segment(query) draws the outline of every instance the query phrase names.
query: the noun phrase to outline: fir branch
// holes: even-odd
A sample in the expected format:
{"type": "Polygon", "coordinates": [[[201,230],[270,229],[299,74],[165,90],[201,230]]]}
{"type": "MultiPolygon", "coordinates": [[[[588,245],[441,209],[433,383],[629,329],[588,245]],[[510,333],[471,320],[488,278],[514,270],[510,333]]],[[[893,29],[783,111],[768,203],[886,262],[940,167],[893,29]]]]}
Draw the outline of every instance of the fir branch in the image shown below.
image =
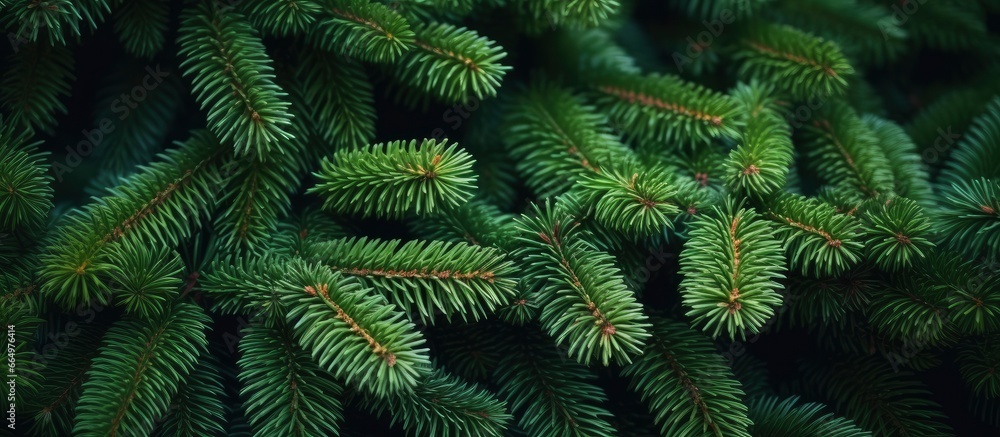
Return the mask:
{"type": "Polygon", "coordinates": [[[807,437],[870,437],[873,433],[862,429],[849,419],[838,417],[831,413],[824,413],[826,406],[818,403],[800,403],[798,396],[791,396],[783,400],[776,397],[757,397],[748,403],[748,417],[754,422],[749,431],[755,436],[762,437],[781,437],[792,435],[807,437]]]}
{"type": "Polygon", "coordinates": [[[836,275],[861,261],[862,239],[861,223],[853,216],[837,214],[835,209],[816,200],[790,194],[785,194],[774,201],[768,215],[780,224],[777,229],[777,233],[784,241],[785,252],[793,268],[805,273],[811,271],[818,275],[836,275]]]}
{"type": "Polygon", "coordinates": [[[489,392],[480,388],[476,385],[464,382],[437,369],[412,390],[382,400],[368,399],[366,403],[367,409],[375,411],[380,417],[391,411],[390,423],[399,424],[411,435],[458,437],[502,436],[511,417],[506,411],[506,404],[498,400],[489,392]]]}
{"type": "Polygon", "coordinates": [[[508,342],[503,358],[497,366],[494,379],[499,387],[499,394],[509,403],[511,411],[518,413],[518,425],[530,435],[591,436],[615,434],[615,430],[609,422],[613,415],[601,405],[607,402],[607,397],[602,389],[595,384],[596,375],[586,367],[578,363],[566,361],[549,343],[534,327],[501,333],[517,340],[508,342]]]}
{"type": "Polygon", "coordinates": [[[840,47],[848,58],[867,64],[881,65],[895,60],[907,51],[908,32],[904,29],[906,21],[900,23],[891,10],[885,6],[856,0],[820,0],[804,2],[789,0],[779,0],[773,8],[782,21],[802,29],[809,29],[819,37],[833,41],[840,47]]]}
{"type": "Polygon", "coordinates": [[[295,260],[288,265],[288,272],[278,292],[281,304],[287,309],[286,319],[300,345],[311,353],[313,360],[322,368],[336,377],[379,398],[410,392],[427,373],[430,365],[423,337],[395,306],[387,304],[382,297],[363,287],[361,283],[324,267],[295,260]]]}
{"type": "Polygon", "coordinates": [[[743,104],[749,114],[738,145],[729,155],[725,163],[725,176],[727,189],[737,193],[745,193],[757,198],[762,198],[783,188],[785,184],[793,152],[790,127],[776,112],[774,98],[769,96],[774,92],[771,88],[755,82],[749,85],[741,84],[733,91],[734,98],[743,104]]]}
{"type": "Polygon", "coordinates": [[[382,4],[365,0],[320,0],[323,12],[318,23],[309,35],[311,43],[321,49],[360,59],[364,61],[386,64],[399,62],[402,55],[413,49],[415,35],[406,18],[382,4]]]}
{"type": "MultiPolygon", "coordinates": [[[[60,46],[66,44],[66,36],[80,36],[80,21],[83,17],[77,4],[69,0],[50,0],[46,1],[32,0],[13,0],[10,5],[5,5],[4,17],[8,27],[17,29],[16,37],[26,37],[29,41],[52,46],[60,46]],[[47,36],[44,42],[41,36],[47,36]]],[[[107,3],[102,0],[98,0],[94,3],[107,7],[107,3]]]]}
{"type": "Polygon", "coordinates": [[[166,34],[168,30],[170,5],[166,0],[149,0],[137,2],[126,2],[116,9],[113,16],[114,28],[119,40],[129,53],[140,58],[151,59],[163,49],[166,39],[166,34]]]}
{"type": "Polygon", "coordinates": [[[730,338],[745,337],[745,332],[758,333],[782,301],[778,291],[782,286],[774,280],[784,277],[784,259],[780,243],[773,236],[773,226],[752,211],[727,202],[724,208],[715,207],[711,213],[702,215],[693,223],[690,238],[680,256],[681,274],[684,278],[680,285],[680,291],[688,316],[693,316],[695,324],[699,325],[714,338],[724,331],[730,338]]]}
{"type": "Polygon", "coordinates": [[[914,200],[921,206],[925,208],[931,208],[936,204],[928,173],[915,144],[901,127],[890,121],[870,115],[865,115],[862,120],[872,133],[890,165],[891,174],[894,182],[893,191],[899,195],[914,200]]]}
{"type": "Polygon", "coordinates": [[[436,241],[410,241],[402,244],[399,240],[384,241],[362,238],[346,238],[318,244],[310,252],[311,258],[318,260],[334,271],[344,275],[362,278],[362,282],[372,286],[394,304],[411,314],[415,313],[425,324],[433,324],[439,311],[449,322],[455,315],[466,321],[483,319],[511,300],[514,285],[512,265],[497,249],[436,241]]]}
{"type": "Polygon", "coordinates": [[[543,328],[559,345],[568,344],[567,354],[578,362],[587,365],[597,358],[605,367],[612,361],[622,364],[631,362],[632,357],[641,353],[642,342],[648,337],[646,317],[631,290],[624,284],[620,271],[614,267],[613,258],[598,250],[581,238],[577,220],[547,202],[545,208],[533,207],[533,216],[524,216],[517,220],[518,235],[516,239],[522,246],[514,253],[526,266],[523,276],[530,280],[525,285],[530,288],[540,283],[537,299],[542,310],[539,317],[543,328]]]}
{"type": "Polygon", "coordinates": [[[303,158],[305,146],[294,139],[286,153],[277,155],[270,155],[264,160],[245,159],[230,161],[225,164],[228,175],[221,190],[219,203],[226,206],[215,215],[215,229],[221,239],[221,244],[224,249],[236,251],[243,250],[251,252],[258,251],[276,228],[280,217],[288,214],[291,203],[290,195],[301,185],[305,166],[303,158]]]}
{"type": "Polygon", "coordinates": [[[566,192],[582,174],[599,172],[599,166],[620,153],[628,153],[628,149],[617,140],[606,125],[606,119],[593,107],[585,104],[582,98],[574,94],[568,89],[546,82],[538,81],[518,95],[505,109],[504,140],[509,152],[516,162],[516,168],[527,186],[541,199],[566,192]]]}
{"type": "Polygon", "coordinates": [[[493,41],[472,30],[448,24],[440,23],[415,27],[414,48],[403,55],[395,65],[394,74],[397,80],[409,88],[413,88],[447,103],[463,103],[472,99],[481,100],[495,95],[506,72],[510,67],[499,63],[506,55],[503,49],[493,41]]]}
{"type": "Polygon", "coordinates": [[[595,218],[597,222],[611,230],[636,239],[662,234],[664,229],[673,229],[672,218],[677,215],[681,210],[671,201],[678,191],[673,186],[665,168],[656,166],[649,168],[642,166],[623,162],[601,167],[599,172],[584,175],[579,182],[582,203],[593,205],[595,218]]]}
{"type": "Polygon", "coordinates": [[[76,407],[82,392],[83,384],[92,365],[93,359],[98,356],[102,336],[107,328],[99,323],[80,325],[78,335],[61,349],[57,355],[47,360],[44,370],[45,378],[39,394],[34,401],[38,405],[30,411],[33,411],[33,420],[29,433],[36,435],[72,435],[76,407]]]}
{"type": "Polygon", "coordinates": [[[375,128],[376,116],[374,108],[374,89],[361,65],[323,51],[313,50],[301,57],[297,77],[299,81],[298,87],[304,106],[302,115],[311,118],[308,128],[316,131],[326,144],[325,150],[358,149],[370,143],[375,137],[375,128]],[[336,82],[339,86],[329,86],[336,82]]]}
{"type": "Polygon", "coordinates": [[[196,364],[199,355],[205,351],[208,342],[203,331],[211,320],[195,304],[175,303],[153,318],[121,320],[105,336],[100,353],[91,366],[76,411],[74,434],[126,435],[141,434],[149,435],[153,430],[155,421],[167,412],[170,401],[196,364]]]}
{"type": "Polygon", "coordinates": [[[70,94],[71,84],[75,79],[73,72],[74,66],[74,56],[65,46],[49,46],[39,43],[30,43],[7,58],[9,67],[0,83],[0,99],[9,116],[6,121],[14,125],[21,125],[27,128],[48,131],[56,126],[56,114],[66,114],[67,108],[63,100],[70,94]]]}
{"type": "Polygon", "coordinates": [[[12,123],[6,123],[0,116],[0,232],[12,231],[20,227],[35,228],[45,220],[53,206],[52,200],[53,192],[52,184],[53,178],[46,173],[45,160],[49,153],[36,151],[41,142],[30,142],[30,135],[20,130],[18,126],[12,123]]]}
{"type": "Polygon", "coordinates": [[[747,34],[742,40],[734,58],[741,63],[739,73],[745,80],[754,79],[774,83],[779,90],[789,93],[798,100],[806,100],[815,96],[835,96],[844,94],[849,80],[855,71],[836,44],[790,26],[767,23],[762,23],[750,28],[747,34]]]}
{"type": "Polygon", "coordinates": [[[894,283],[886,290],[876,295],[867,311],[873,326],[893,338],[921,346],[942,344],[954,336],[954,327],[947,316],[948,296],[937,286],[908,278],[895,278],[894,283]]]}
{"type": "Polygon", "coordinates": [[[241,390],[248,419],[256,434],[273,435],[338,435],[343,417],[341,398],[343,389],[329,374],[318,366],[294,339],[289,326],[266,327],[254,324],[244,329],[239,345],[242,356],[239,361],[241,390]]]}
{"type": "Polygon", "coordinates": [[[927,399],[928,389],[910,371],[896,371],[880,356],[862,358],[853,358],[836,361],[826,360],[810,360],[802,366],[806,374],[806,379],[823,398],[828,399],[837,412],[854,421],[861,427],[879,435],[951,436],[950,428],[941,422],[944,417],[936,403],[927,399]]]}
{"type": "Polygon", "coordinates": [[[187,9],[183,16],[178,41],[180,48],[179,53],[183,60],[180,65],[193,84],[192,92],[203,109],[208,111],[208,127],[224,142],[233,141],[237,155],[255,155],[260,159],[273,151],[280,153],[284,142],[294,138],[288,130],[291,123],[285,92],[275,83],[271,62],[260,39],[242,15],[232,10],[220,11],[205,3],[187,9]]]}
{"type": "Polygon", "coordinates": [[[1000,397],[1000,375],[997,375],[996,369],[1000,366],[1000,350],[997,346],[1000,336],[995,334],[982,338],[972,338],[959,348],[959,352],[956,358],[962,377],[973,391],[976,396],[987,399],[995,399],[1000,397]]]}
{"type": "Polygon", "coordinates": [[[340,213],[393,218],[402,218],[409,214],[424,215],[459,206],[472,198],[476,177],[471,170],[473,161],[467,153],[446,141],[423,140],[418,147],[416,139],[408,142],[402,141],[376,144],[356,150],[343,150],[335,153],[332,160],[324,158],[321,171],[315,174],[321,181],[307,192],[321,194],[325,199],[324,208],[340,213]]]}
{"type": "Polygon", "coordinates": [[[920,207],[912,200],[901,197],[894,197],[881,202],[863,214],[866,227],[865,245],[869,258],[882,268],[889,271],[898,271],[912,265],[915,259],[919,259],[930,253],[935,245],[930,241],[931,233],[931,223],[920,207]]]}
{"type": "Polygon", "coordinates": [[[972,120],[971,125],[966,133],[959,141],[939,179],[939,183],[946,187],[953,184],[971,181],[978,178],[1000,179],[1000,122],[1000,95],[989,102],[982,114],[972,120]]]}
{"type": "Polygon", "coordinates": [[[719,355],[711,341],[689,328],[683,323],[665,319],[653,319],[652,333],[644,352],[634,363],[622,369],[622,375],[631,378],[630,388],[639,393],[653,415],[662,435],[682,435],[749,436],[747,429],[751,422],[747,415],[747,407],[741,402],[744,395],[739,383],[719,355]]]}
{"type": "Polygon", "coordinates": [[[978,256],[984,252],[995,254],[1000,252],[1000,179],[988,179],[982,178],[951,185],[951,188],[943,193],[945,198],[938,216],[939,229],[944,245],[972,256],[978,256]]]}
{"type": "Polygon", "coordinates": [[[736,139],[739,134],[740,121],[738,104],[729,97],[675,76],[652,74],[643,76],[616,73],[594,80],[591,85],[595,93],[595,100],[599,109],[607,113],[614,124],[621,127],[628,135],[641,141],[659,145],[666,143],[668,150],[706,143],[713,138],[736,139]]]}
{"type": "Polygon", "coordinates": [[[223,382],[214,356],[204,351],[202,356],[183,383],[174,398],[170,407],[170,412],[158,426],[156,435],[161,437],[181,435],[217,435],[224,432],[223,425],[223,382]]]}
{"type": "Polygon", "coordinates": [[[203,131],[194,131],[190,139],[177,148],[160,155],[161,160],[145,168],[140,172],[123,180],[120,186],[109,189],[108,195],[68,215],[64,219],[42,257],[44,264],[40,274],[42,290],[63,308],[74,308],[81,303],[96,299],[103,304],[107,302],[109,289],[103,280],[112,268],[107,259],[107,245],[129,235],[170,247],[189,235],[192,229],[208,212],[208,208],[216,194],[214,187],[219,186],[218,163],[223,149],[211,135],[203,131]]]}
{"type": "Polygon", "coordinates": [[[961,333],[975,335],[1000,331],[1000,275],[991,269],[991,261],[969,260],[955,252],[945,251],[935,251],[916,266],[919,280],[935,287],[947,296],[948,306],[946,313],[949,319],[961,333]]]}
{"type": "Polygon", "coordinates": [[[150,318],[163,311],[164,307],[177,296],[182,285],[181,274],[183,266],[179,257],[175,251],[165,246],[155,247],[140,239],[126,238],[111,246],[108,255],[109,270],[108,275],[112,283],[112,294],[116,296],[116,304],[124,308],[125,312],[145,318],[150,318]]]}
{"type": "Polygon", "coordinates": [[[512,230],[508,225],[514,216],[503,212],[495,206],[482,200],[475,199],[453,210],[417,219],[408,223],[412,232],[424,239],[450,242],[457,244],[465,243],[476,246],[509,248],[512,230]]]}
{"type": "Polygon", "coordinates": [[[806,140],[804,145],[810,151],[808,155],[817,173],[822,179],[831,184],[853,187],[866,198],[874,198],[891,192],[894,186],[893,173],[885,152],[878,144],[878,138],[848,105],[840,102],[831,102],[816,121],[804,129],[806,140]]]}
{"type": "Polygon", "coordinates": [[[255,29],[260,29],[265,36],[272,36],[287,37],[304,35],[311,29],[315,27],[320,18],[323,8],[319,2],[311,0],[244,0],[238,5],[249,19],[255,29]]]}

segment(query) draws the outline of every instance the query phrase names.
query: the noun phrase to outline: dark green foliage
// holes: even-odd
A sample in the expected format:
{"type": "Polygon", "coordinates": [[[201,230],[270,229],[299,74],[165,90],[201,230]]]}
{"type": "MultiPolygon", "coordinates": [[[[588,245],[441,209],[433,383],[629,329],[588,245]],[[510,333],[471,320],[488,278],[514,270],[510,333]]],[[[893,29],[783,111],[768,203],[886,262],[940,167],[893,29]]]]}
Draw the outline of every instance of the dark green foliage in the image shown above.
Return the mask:
{"type": "Polygon", "coordinates": [[[921,206],[925,208],[933,207],[936,202],[927,171],[915,144],[901,127],[892,122],[870,115],[865,115],[863,121],[875,137],[876,142],[881,148],[890,167],[894,184],[892,189],[897,194],[915,201],[921,206]]]}
{"type": "Polygon", "coordinates": [[[465,383],[458,378],[436,370],[411,391],[394,396],[372,408],[380,415],[391,412],[391,423],[400,423],[409,435],[444,436],[450,437],[481,436],[501,436],[511,418],[506,412],[505,403],[499,401],[489,392],[473,384],[465,383]]]}
{"type": "Polygon", "coordinates": [[[866,224],[865,246],[868,253],[868,258],[875,261],[879,266],[888,271],[897,271],[910,266],[915,259],[919,259],[930,253],[934,246],[930,239],[931,235],[931,223],[921,209],[914,201],[901,197],[897,197],[882,201],[872,200],[879,203],[863,213],[866,224]]]}
{"type": "Polygon", "coordinates": [[[343,420],[341,398],[343,388],[334,381],[331,375],[319,367],[292,337],[290,327],[283,325],[272,327],[253,325],[245,329],[240,345],[242,353],[240,379],[242,385],[241,392],[246,400],[244,406],[255,433],[270,435],[336,435],[339,430],[339,423],[343,420]]]}
{"type": "Polygon", "coordinates": [[[952,336],[954,329],[945,313],[948,303],[948,296],[932,285],[913,279],[900,278],[876,295],[868,309],[872,325],[880,331],[895,339],[911,342],[918,345],[933,345],[942,343],[952,336]]]}
{"type": "Polygon", "coordinates": [[[777,14],[782,21],[803,29],[807,28],[818,36],[835,42],[849,58],[868,64],[883,64],[894,60],[906,51],[906,42],[908,35],[905,21],[901,23],[891,15],[895,12],[886,5],[880,5],[873,2],[854,0],[778,0],[776,4],[777,14]]]}
{"type": "MultiPolygon", "coordinates": [[[[33,408],[28,411],[34,421],[28,433],[36,435],[70,435],[73,429],[74,411],[81,394],[84,381],[93,361],[99,355],[101,338],[106,328],[95,324],[82,324],[78,333],[56,354],[43,362],[45,378],[38,396],[33,399],[33,408]]],[[[52,330],[58,340],[60,331],[52,330]]],[[[93,305],[87,310],[93,310],[93,305]]],[[[60,317],[59,322],[65,321],[60,317]]]]}
{"type": "Polygon", "coordinates": [[[573,0],[565,1],[543,0],[539,1],[523,0],[515,0],[514,2],[520,10],[525,10],[529,17],[534,20],[533,26],[540,26],[544,25],[564,27],[573,29],[595,27],[604,22],[617,11],[620,6],[619,0],[573,0]]]}
{"type": "Polygon", "coordinates": [[[845,104],[837,102],[825,106],[818,122],[804,128],[810,160],[816,172],[825,182],[840,187],[848,187],[856,191],[865,198],[873,198],[890,192],[894,188],[893,173],[885,152],[879,145],[879,138],[865,124],[852,108],[845,104]]]}
{"type": "Polygon", "coordinates": [[[1000,363],[1000,348],[997,347],[997,343],[1000,339],[997,335],[991,335],[984,338],[972,339],[960,349],[957,359],[962,376],[977,396],[987,399],[996,399],[1000,394],[1000,379],[995,370],[1000,363]]]}
{"type": "Polygon", "coordinates": [[[126,238],[113,245],[108,253],[108,262],[110,269],[108,273],[112,286],[112,294],[116,296],[115,302],[128,313],[147,318],[161,312],[164,306],[176,296],[182,284],[180,277],[182,266],[181,261],[176,252],[165,246],[149,248],[144,242],[134,238],[126,238]]]}
{"type": "Polygon", "coordinates": [[[503,359],[498,363],[495,378],[500,394],[510,403],[510,409],[521,416],[518,425],[530,435],[586,436],[593,435],[612,435],[616,432],[609,422],[611,414],[601,405],[607,401],[603,390],[595,384],[595,375],[584,366],[571,361],[547,344],[547,339],[532,327],[518,330],[509,330],[503,334],[514,337],[508,343],[503,359]]]}
{"type": "Polygon", "coordinates": [[[308,191],[325,196],[324,208],[340,213],[391,218],[401,218],[409,214],[424,215],[459,206],[472,198],[476,177],[471,170],[473,160],[467,153],[446,141],[424,140],[419,144],[414,140],[408,143],[403,141],[376,144],[356,150],[345,150],[335,153],[332,160],[324,158],[321,171],[315,174],[321,182],[308,191]]]}
{"type": "Polygon", "coordinates": [[[210,319],[196,305],[188,303],[174,303],[152,318],[121,320],[112,327],[104,337],[101,350],[89,370],[78,405],[73,433],[111,435],[151,434],[156,420],[167,412],[171,397],[177,394],[180,386],[195,367],[200,354],[205,352],[207,341],[203,330],[210,319]]]}
{"type": "Polygon", "coordinates": [[[974,179],[974,180],[951,185],[950,189],[944,192],[944,198],[939,215],[940,233],[944,236],[949,247],[977,256],[984,251],[991,254],[1000,253],[1000,179],[974,179]]]}
{"type": "Polygon", "coordinates": [[[179,53],[184,60],[180,65],[193,84],[192,92],[208,115],[208,126],[222,142],[232,141],[238,155],[256,155],[260,160],[269,153],[282,153],[280,143],[293,137],[287,130],[291,122],[288,112],[287,94],[274,82],[271,63],[259,38],[242,14],[230,9],[223,11],[216,8],[212,2],[188,8],[183,17],[178,43],[181,47],[179,53]]]}
{"type": "Polygon", "coordinates": [[[213,355],[204,352],[198,362],[179,389],[170,407],[170,412],[158,426],[156,435],[161,436],[190,435],[214,435],[224,432],[223,426],[224,420],[224,406],[222,402],[223,386],[223,381],[213,355]]]}
{"type": "MultiPolygon", "coordinates": [[[[106,80],[107,85],[98,91],[97,111],[92,126],[99,127],[109,119],[113,124],[113,129],[104,134],[94,152],[104,169],[120,176],[134,173],[136,165],[147,163],[162,149],[176,118],[183,99],[184,90],[179,75],[171,71],[161,71],[168,76],[162,78],[151,75],[145,66],[131,62],[117,64],[106,80]],[[154,83],[155,87],[147,90],[143,101],[132,108],[121,100],[123,95],[130,95],[134,87],[144,84],[154,83]]],[[[57,168],[57,177],[61,180],[64,169],[57,168]]],[[[155,72],[161,68],[158,64],[150,69],[155,72]]]]}
{"type": "Polygon", "coordinates": [[[748,403],[749,412],[748,416],[754,422],[750,429],[754,436],[765,437],[783,437],[788,435],[819,437],[857,437],[872,436],[871,432],[862,430],[850,420],[835,416],[831,413],[824,413],[825,406],[817,403],[806,403],[799,405],[799,399],[793,396],[782,400],[776,397],[757,397],[748,403]]]}
{"type": "Polygon", "coordinates": [[[0,325],[7,327],[18,435],[447,436],[882,436],[993,435],[1000,422],[997,338],[1000,329],[1000,37],[996,36],[999,0],[566,0],[0,0],[0,23],[9,44],[0,89],[0,325]]]}
{"type": "Polygon", "coordinates": [[[109,189],[107,195],[64,218],[42,258],[45,265],[40,275],[42,291],[64,308],[72,308],[91,299],[108,302],[108,285],[103,280],[113,267],[107,260],[107,245],[127,235],[172,246],[191,233],[191,224],[207,213],[209,199],[215,199],[214,187],[219,185],[218,162],[222,149],[211,135],[203,131],[196,131],[191,138],[178,149],[172,149],[161,155],[159,160],[140,172],[123,180],[120,186],[109,189]]]}
{"type": "Polygon", "coordinates": [[[950,428],[939,421],[944,417],[937,404],[926,399],[929,390],[908,371],[896,371],[887,363],[875,357],[861,359],[856,358],[831,362],[810,361],[808,367],[804,367],[807,380],[837,412],[854,421],[861,427],[879,436],[898,435],[945,436],[951,435],[950,428]]]}
{"type": "Polygon", "coordinates": [[[849,79],[854,75],[855,71],[836,44],[787,25],[762,23],[751,28],[742,40],[734,59],[741,61],[740,71],[741,77],[774,83],[777,89],[790,94],[798,100],[805,100],[816,97],[835,96],[844,94],[849,79]]]}
{"type": "Polygon", "coordinates": [[[418,219],[412,222],[414,233],[428,240],[435,240],[489,247],[505,247],[510,246],[510,240],[513,230],[510,224],[514,215],[501,212],[496,206],[481,200],[473,200],[455,209],[418,219]]]}
{"type": "Polygon", "coordinates": [[[708,339],[689,328],[683,323],[667,319],[653,319],[652,335],[648,340],[644,353],[632,364],[622,369],[622,374],[631,378],[630,388],[640,394],[654,416],[662,435],[684,435],[749,436],[747,429],[751,422],[747,415],[747,407],[741,402],[744,395],[740,385],[708,339]]]}
{"type": "Polygon", "coordinates": [[[774,201],[769,216],[779,223],[777,234],[783,239],[786,255],[794,268],[804,273],[812,272],[817,275],[831,275],[838,274],[861,261],[862,241],[861,223],[854,216],[838,214],[834,208],[815,199],[807,198],[791,194],[786,194],[774,201]]]}
{"type": "Polygon", "coordinates": [[[415,27],[414,48],[402,56],[396,65],[395,74],[398,80],[408,88],[419,90],[446,103],[463,103],[471,100],[495,96],[503,77],[510,68],[499,63],[506,55],[502,48],[493,41],[469,29],[448,24],[439,23],[415,27]]]}
{"type": "Polygon", "coordinates": [[[937,251],[918,265],[919,270],[918,281],[922,281],[934,287],[936,295],[944,295],[947,299],[947,319],[961,332],[967,334],[979,334],[997,332],[1000,328],[1000,322],[996,319],[1000,311],[1000,280],[995,259],[969,261],[955,252],[937,251]]]}
{"type": "Polygon", "coordinates": [[[511,102],[506,111],[504,142],[516,162],[516,167],[524,182],[537,196],[544,198],[564,193],[583,174],[594,172],[611,157],[626,150],[605,125],[606,118],[567,89],[543,82],[524,90],[511,102]]]}
{"type": "Polygon", "coordinates": [[[304,107],[299,115],[311,119],[308,128],[315,130],[326,144],[324,150],[355,149],[370,143],[375,137],[375,118],[373,89],[361,65],[344,58],[320,51],[311,51],[301,59],[297,76],[301,84],[301,94],[304,107]],[[332,81],[344,85],[336,87],[326,86],[332,81]]]}
{"type": "Polygon", "coordinates": [[[140,58],[151,58],[161,51],[166,40],[170,5],[167,0],[151,0],[138,2],[124,2],[114,12],[113,18],[115,31],[126,50],[140,58]]]}
{"type": "Polygon", "coordinates": [[[73,73],[74,59],[70,51],[64,46],[49,46],[38,43],[31,43],[22,47],[8,58],[8,62],[11,66],[0,82],[0,99],[7,114],[6,122],[20,127],[18,131],[27,127],[39,130],[51,130],[56,124],[56,114],[64,114],[68,111],[63,99],[70,94],[71,83],[76,79],[73,73]]]}
{"type": "Polygon", "coordinates": [[[239,6],[249,18],[254,27],[261,30],[265,35],[286,36],[294,36],[303,35],[316,25],[322,10],[320,2],[309,0],[282,0],[278,1],[260,0],[249,0],[240,2],[239,6]]]}
{"type": "Polygon", "coordinates": [[[14,124],[6,123],[0,117],[0,232],[8,232],[20,227],[34,227],[45,221],[52,206],[52,177],[46,173],[44,162],[48,154],[37,150],[39,143],[28,143],[29,137],[14,124]]]}
{"type": "MultiPolygon", "coordinates": [[[[260,248],[262,243],[266,241],[277,225],[278,218],[287,214],[291,194],[299,188],[305,165],[300,158],[301,150],[289,150],[287,154],[271,155],[264,161],[245,158],[226,162],[223,166],[223,185],[220,202],[228,207],[218,212],[216,216],[215,228],[222,240],[221,245],[227,249],[244,249],[252,251],[260,248]]],[[[295,144],[297,149],[301,149],[301,144],[295,144]]]]}
{"type": "Polygon", "coordinates": [[[362,237],[340,239],[314,245],[310,253],[312,257],[345,276],[358,277],[384,295],[389,301],[428,324],[433,324],[438,312],[450,321],[455,315],[467,321],[483,319],[512,300],[514,283],[511,263],[497,249],[460,243],[414,240],[410,242],[370,240],[362,237]]]}
{"type": "Polygon", "coordinates": [[[749,113],[746,124],[736,149],[731,152],[725,163],[726,186],[733,192],[750,194],[755,197],[764,197],[784,187],[793,151],[789,126],[777,113],[773,90],[758,83],[753,83],[749,85],[741,84],[733,91],[735,97],[749,113]]]}
{"type": "Polygon", "coordinates": [[[524,261],[526,269],[521,273],[531,281],[524,284],[531,289],[536,284],[540,287],[535,298],[542,310],[539,319],[544,330],[555,339],[557,345],[568,345],[567,355],[586,365],[597,358],[605,367],[612,361],[621,364],[630,363],[633,356],[641,352],[641,344],[648,336],[646,318],[639,303],[623,281],[620,271],[614,267],[613,258],[587,242],[573,217],[548,202],[544,208],[533,206],[533,216],[523,216],[517,222],[519,248],[513,256],[524,261]]]}
{"type": "Polygon", "coordinates": [[[592,84],[599,109],[608,114],[612,122],[629,135],[643,141],[660,145],[651,151],[665,151],[704,143],[713,138],[737,138],[742,125],[738,103],[728,96],[675,76],[651,74],[644,76],[616,73],[594,80],[592,84]]]}
{"type": "Polygon", "coordinates": [[[723,19],[727,20],[739,18],[744,18],[757,12],[759,9],[769,5],[772,0],[676,0],[669,2],[694,18],[707,19],[723,19]]]}
{"type": "Polygon", "coordinates": [[[318,265],[310,265],[303,262],[293,262],[289,267],[288,277],[278,291],[278,296],[288,312],[286,318],[299,344],[310,353],[316,364],[333,375],[380,398],[410,391],[427,372],[429,364],[423,338],[396,308],[364,288],[361,283],[318,265]]]}
{"type": "Polygon", "coordinates": [[[684,305],[688,308],[687,315],[693,318],[693,323],[700,326],[714,338],[723,332],[730,338],[744,337],[746,331],[754,335],[774,313],[774,308],[782,303],[778,290],[782,287],[775,280],[784,277],[784,260],[780,241],[774,238],[774,226],[752,211],[727,202],[725,207],[702,213],[691,226],[690,237],[680,258],[681,272],[685,279],[679,286],[684,305]]]}
{"type": "Polygon", "coordinates": [[[618,233],[636,238],[654,236],[661,233],[664,228],[672,228],[673,224],[670,220],[680,212],[672,200],[677,192],[667,175],[667,170],[662,167],[647,167],[631,163],[615,164],[600,167],[599,171],[587,174],[580,180],[581,202],[593,206],[595,220],[603,226],[618,233]]]}
{"type": "Polygon", "coordinates": [[[970,128],[959,142],[939,180],[945,186],[957,183],[968,182],[978,178],[985,178],[1000,179],[1000,123],[1000,96],[992,100],[981,115],[973,120],[970,128]]]}
{"type": "Polygon", "coordinates": [[[319,48],[366,61],[380,63],[388,63],[397,62],[402,54],[412,49],[415,42],[415,36],[407,20],[386,5],[366,0],[321,0],[322,13],[319,17],[318,25],[311,29],[311,42],[319,48]]]}

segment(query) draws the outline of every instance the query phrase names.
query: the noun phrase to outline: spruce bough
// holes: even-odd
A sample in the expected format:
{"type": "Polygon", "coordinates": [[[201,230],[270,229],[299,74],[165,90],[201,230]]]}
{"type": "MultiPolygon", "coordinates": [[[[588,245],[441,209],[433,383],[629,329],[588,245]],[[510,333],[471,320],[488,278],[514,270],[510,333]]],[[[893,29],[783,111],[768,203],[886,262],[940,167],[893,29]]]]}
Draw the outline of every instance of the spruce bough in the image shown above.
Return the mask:
{"type": "Polygon", "coordinates": [[[104,435],[727,436],[896,436],[994,435],[1000,424],[1000,170],[1000,68],[996,62],[998,2],[924,2],[917,9],[871,0],[571,0],[244,0],[240,1],[0,0],[4,44],[0,94],[0,323],[8,327],[17,433],[25,435],[104,435]],[[162,72],[155,88],[143,81],[150,67],[162,72]]]}

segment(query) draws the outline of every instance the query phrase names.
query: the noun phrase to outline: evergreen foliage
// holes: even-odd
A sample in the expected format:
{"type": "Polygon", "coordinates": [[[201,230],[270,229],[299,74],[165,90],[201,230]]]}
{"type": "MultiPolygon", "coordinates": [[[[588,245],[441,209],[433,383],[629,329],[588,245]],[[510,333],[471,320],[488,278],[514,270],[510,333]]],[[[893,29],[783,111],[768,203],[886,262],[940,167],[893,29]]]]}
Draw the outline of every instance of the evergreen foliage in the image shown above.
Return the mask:
{"type": "Polygon", "coordinates": [[[7,327],[9,434],[36,436],[677,436],[995,436],[1000,428],[1000,39],[998,0],[566,0],[0,0],[2,78],[0,82],[0,325],[7,327]]]}

